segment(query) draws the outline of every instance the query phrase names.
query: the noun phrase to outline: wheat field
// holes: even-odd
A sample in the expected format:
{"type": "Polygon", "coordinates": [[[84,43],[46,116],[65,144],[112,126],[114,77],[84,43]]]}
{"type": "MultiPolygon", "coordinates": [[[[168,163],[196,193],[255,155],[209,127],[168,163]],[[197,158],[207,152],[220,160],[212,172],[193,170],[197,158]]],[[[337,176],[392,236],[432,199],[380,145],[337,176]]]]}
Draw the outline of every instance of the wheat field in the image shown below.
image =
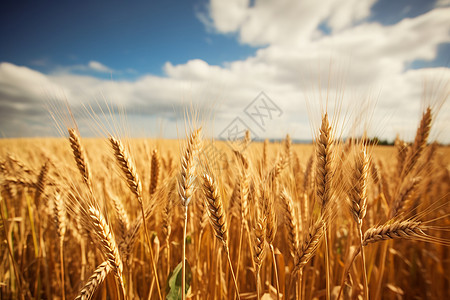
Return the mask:
{"type": "Polygon", "coordinates": [[[112,136],[101,139],[82,138],[75,128],[68,128],[66,138],[44,139],[0,139],[1,197],[0,299],[340,299],[450,299],[450,233],[450,149],[428,140],[434,112],[426,108],[417,127],[411,129],[416,138],[408,143],[397,138],[394,146],[377,146],[364,139],[339,139],[327,114],[321,116],[322,122],[312,145],[293,144],[289,136],[282,142],[252,142],[249,135],[233,144],[208,139],[200,126],[189,131],[185,140],[122,139],[112,136]]]}

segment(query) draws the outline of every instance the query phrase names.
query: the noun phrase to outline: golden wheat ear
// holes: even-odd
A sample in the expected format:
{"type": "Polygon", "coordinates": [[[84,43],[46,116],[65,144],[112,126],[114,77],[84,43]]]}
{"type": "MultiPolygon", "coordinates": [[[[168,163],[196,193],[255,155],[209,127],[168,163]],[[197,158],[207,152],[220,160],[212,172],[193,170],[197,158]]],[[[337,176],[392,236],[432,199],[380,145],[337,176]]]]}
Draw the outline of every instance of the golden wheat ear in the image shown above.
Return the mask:
{"type": "Polygon", "coordinates": [[[261,218],[257,217],[254,229],[253,242],[253,253],[252,257],[255,268],[256,286],[257,295],[257,299],[261,299],[261,277],[260,275],[262,264],[264,260],[266,253],[265,229],[264,224],[265,221],[261,218]]]}
{"type": "Polygon", "coordinates": [[[325,224],[324,219],[320,218],[309,228],[307,233],[302,242],[298,252],[297,252],[294,270],[295,272],[299,272],[312,258],[315,254],[318,247],[324,235],[325,228],[325,224]]]}
{"type": "Polygon", "coordinates": [[[42,166],[41,168],[35,184],[34,185],[36,189],[34,197],[34,202],[36,206],[39,206],[40,201],[44,194],[46,186],[47,186],[48,182],[48,177],[50,162],[48,159],[42,166]]]}
{"type": "Polygon", "coordinates": [[[333,199],[334,171],[334,158],[335,156],[333,131],[328,119],[328,115],[325,113],[322,118],[321,126],[319,130],[319,135],[315,143],[316,153],[316,171],[315,175],[316,183],[316,195],[320,202],[322,209],[322,213],[327,212],[327,207],[333,199]]]}
{"type": "Polygon", "coordinates": [[[216,237],[223,243],[224,247],[228,247],[227,240],[228,229],[227,224],[227,220],[225,212],[221,198],[219,194],[217,186],[215,181],[209,174],[205,174],[202,176],[203,182],[203,190],[205,197],[205,201],[210,222],[214,230],[216,237]]]}
{"type": "Polygon", "coordinates": [[[198,156],[202,146],[201,139],[201,135],[202,131],[201,128],[192,132],[185,146],[181,159],[181,165],[179,181],[179,186],[178,190],[181,198],[181,203],[183,206],[187,206],[191,199],[194,192],[194,183],[196,176],[196,172],[198,156]]]}
{"type": "Polygon", "coordinates": [[[159,153],[155,148],[152,153],[151,162],[151,176],[149,188],[149,192],[150,196],[154,194],[158,186],[160,180],[161,166],[161,159],[159,153]]]}
{"type": "Polygon", "coordinates": [[[101,212],[91,205],[88,209],[89,214],[93,227],[98,238],[98,241],[103,253],[106,257],[114,272],[117,277],[122,277],[123,266],[122,261],[116,242],[113,231],[111,229],[108,223],[101,212]]]}
{"type": "Polygon", "coordinates": [[[65,300],[65,283],[64,260],[64,239],[66,231],[67,225],[67,220],[64,199],[58,191],[54,198],[54,215],[58,233],[60,240],[60,257],[61,281],[62,299],[65,300]]]}
{"type": "Polygon", "coordinates": [[[184,210],[183,215],[184,220],[182,250],[182,286],[181,290],[182,296],[182,300],[186,300],[185,290],[186,280],[186,244],[187,228],[188,206],[194,193],[194,187],[196,176],[196,170],[198,162],[198,157],[202,147],[202,141],[201,136],[202,132],[201,127],[191,133],[184,148],[182,151],[178,184],[178,191],[182,205],[184,210]]]}
{"type": "Polygon", "coordinates": [[[417,130],[414,142],[411,147],[408,148],[407,155],[402,170],[400,178],[404,178],[410,173],[417,163],[427,144],[429,134],[431,129],[432,119],[432,112],[430,107],[428,107],[423,114],[421,119],[420,124],[417,130]]]}
{"type": "Polygon", "coordinates": [[[294,206],[292,198],[289,193],[285,188],[280,194],[280,198],[283,206],[285,223],[287,230],[288,234],[288,238],[290,253],[294,257],[298,250],[298,239],[297,222],[296,215],[294,211],[294,206]]]}
{"type": "Polygon", "coordinates": [[[109,139],[111,145],[114,152],[115,157],[119,167],[122,171],[125,176],[127,184],[132,193],[135,195],[139,203],[142,204],[143,202],[142,188],[142,184],[138,175],[135,165],[132,160],[128,152],[125,148],[121,141],[111,136],[109,139]]]}
{"type": "Polygon", "coordinates": [[[81,142],[80,136],[74,128],[68,128],[69,135],[69,139],[70,145],[72,149],[73,155],[77,165],[77,167],[81,175],[83,181],[90,190],[92,191],[91,173],[89,163],[87,157],[86,152],[81,142]]]}
{"type": "Polygon", "coordinates": [[[396,220],[394,222],[372,227],[365,232],[363,242],[364,246],[368,246],[366,245],[380,241],[392,239],[405,239],[422,241],[432,243],[440,244],[446,246],[450,246],[450,242],[448,240],[435,237],[428,235],[424,232],[427,228],[422,222],[414,220],[396,220]]]}
{"type": "Polygon", "coordinates": [[[124,240],[125,237],[131,226],[128,214],[121,200],[106,189],[105,188],[106,194],[110,195],[109,196],[108,199],[111,200],[114,210],[116,217],[118,232],[118,236],[119,240],[124,240]]]}
{"type": "MultiPolygon", "coordinates": [[[[152,246],[146,225],[147,213],[144,207],[144,200],[142,192],[142,184],[133,160],[121,141],[111,136],[109,140],[114,152],[114,155],[119,166],[125,176],[128,187],[135,196],[139,203],[141,214],[140,219],[143,225],[145,239],[149,247],[145,248],[149,251],[153,274],[156,279],[156,284],[159,298],[162,298],[161,290],[158,278],[152,246]]],[[[127,259],[130,251],[133,247],[136,235],[135,234],[139,231],[140,223],[137,223],[130,236],[125,242],[125,251],[127,259]]],[[[154,200],[150,205],[150,209],[153,210],[154,200]]]]}
{"type": "Polygon", "coordinates": [[[227,257],[235,286],[236,292],[238,299],[240,299],[239,289],[235,275],[233,269],[230,256],[228,242],[228,235],[227,218],[222,201],[222,198],[219,192],[218,184],[210,171],[209,174],[203,174],[202,178],[203,180],[203,190],[205,198],[205,201],[210,222],[214,230],[216,237],[222,242],[225,253],[227,257]]]}
{"type": "Polygon", "coordinates": [[[97,289],[105,279],[106,277],[112,269],[112,268],[108,261],[105,261],[97,267],[93,274],[91,276],[87,281],[81,290],[79,294],[75,299],[76,300],[91,300],[94,294],[97,289]]]}
{"type": "Polygon", "coordinates": [[[368,195],[368,183],[370,160],[370,154],[364,141],[361,141],[355,150],[355,160],[351,174],[351,183],[348,192],[348,196],[351,202],[350,211],[357,225],[360,244],[361,259],[363,268],[364,292],[367,300],[369,295],[365,256],[365,252],[363,247],[363,243],[362,223],[367,211],[368,195]]]}
{"type": "Polygon", "coordinates": [[[349,188],[348,194],[351,202],[351,213],[354,219],[357,224],[361,224],[367,212],[368,192],[367,193],[370,161],[370,157],[368,151],[364,145],[360,145],[355,154],[355,162],[352,170],[351,179],[352,177],[351,185],[349,188]]]}
{"type": "Polygon", "coordinates": [[[61,240],[63,240],[66,232],[67,226],[67,221],[65,205],[64,200],[60,193],[57,193],[54,198],[54,212],[55,222],[57,226],[58,234],[61,240]]]}

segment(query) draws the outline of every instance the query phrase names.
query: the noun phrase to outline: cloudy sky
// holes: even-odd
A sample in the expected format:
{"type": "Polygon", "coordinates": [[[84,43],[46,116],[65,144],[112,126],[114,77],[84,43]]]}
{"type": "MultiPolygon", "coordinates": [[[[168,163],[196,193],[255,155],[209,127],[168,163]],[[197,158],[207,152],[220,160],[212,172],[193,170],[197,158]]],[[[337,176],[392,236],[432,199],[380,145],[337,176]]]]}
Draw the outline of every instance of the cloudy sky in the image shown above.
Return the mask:
{"type": "MultiPolygon", "coordinates": [[[[176,137],[184,123],[183,110],[193,104],[210,123],[211,134],[219,138],[231,130],[247,128],[260,138],[281,138],[288,132],[295,139],[311,139],[312,128],[316,126],[321,107],[328,105],[329,111],[340,112],[348,127],[360,118],[371,121],[367,125],[370,134],[392,140],[397,133],[409,140],[414,134],[424,103],[432,103],[436,108],[449,93],[450,71],[450,1],[408,0],[346,0],[300,1],[238,0],[228,1],[10,1],[2,6],[0,15],[0,137],[59,136],[55,123],[49,116],[49,111],[67,101],[72,109],[84,136],[96,135],[93,117],[86,112],[88,106],[100,116],[105,103],[126,111],[128,132],[131,136],[176,137]],[[424,86],[429,89],[423,97],[424,86]]],[[[434,125],[433,138],[450,143],[450,106],[445,102],[434,125]]]]}

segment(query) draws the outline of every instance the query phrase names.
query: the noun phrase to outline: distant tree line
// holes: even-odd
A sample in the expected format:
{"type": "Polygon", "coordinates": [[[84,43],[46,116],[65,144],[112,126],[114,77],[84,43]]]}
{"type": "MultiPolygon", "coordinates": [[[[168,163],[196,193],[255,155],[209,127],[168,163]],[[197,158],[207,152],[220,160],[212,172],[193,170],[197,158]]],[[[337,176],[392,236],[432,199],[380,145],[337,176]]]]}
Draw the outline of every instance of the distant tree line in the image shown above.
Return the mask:
{"type": "Polygon", "coordinates": [[[369,145],[387,145],[391,146],[394,145],[394,142],[386,139],[379,139],[378,137],[375,137],[371,138],[349,138],[345,141],[349,141],[350,143],[350,144],[363,142],[364,144],[369,145]]]}

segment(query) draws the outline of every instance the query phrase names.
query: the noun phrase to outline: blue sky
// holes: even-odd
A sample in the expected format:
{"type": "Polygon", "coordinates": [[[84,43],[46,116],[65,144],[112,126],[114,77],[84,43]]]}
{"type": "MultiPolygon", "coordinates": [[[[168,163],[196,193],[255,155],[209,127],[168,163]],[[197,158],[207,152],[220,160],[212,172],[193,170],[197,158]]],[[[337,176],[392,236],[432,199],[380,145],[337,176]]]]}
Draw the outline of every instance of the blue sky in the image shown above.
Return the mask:
{"type": "MultiPolygon", "coordinates": [[[[393,139],[397,133],[406,138],[413,136],[423,103],[421,87],[425,79],[440,82],[440,90],[434,93],[448,94],[450,47],[449,1],[324,0],[319,7],[314,0],[295,1],[283,0],[274,2],[241,0],[225,1],[206,1],[84,1],[9,1],[0,12],[0,35],[3,40],[0,50],[0,135],[5,137],[46,136],[58,134],[48,117],[47,101],[68,101],[74,110],[97,103],[103,96],[110,103],[127,109],[129,124],[136,136],[154,136],[162,133],[165,137],[176,137],[179,125],[184,123],[181,112],[188,102],[204,110],[214,110],[215,131],[210,134],[216,136],[236,118],[246,118],[245,107],[263,91],[284,111],[282,118],[274,121],[278,125],[262,130],[256,125],[249,125],[259,137],[279,138],[288,133],[299,139],[311,139],[311,127],[317,119],[317,112],[325,100],[305,95],[327,87],[317,86],[318,78],[329,77],[334,85],[327,88],[331,91],[346,88],[346,110],[353,116],[360,114],[354,110],[368,97],[378,104],[370,115],[373,135],[393,139]],[[346,78],[344,87],[340,78],[346,78]]],[[[450,141],[444,129],[450,116],[448,105],[443,105],[436,126],[435,139],[450,141]]],[[[78,120],[83,136],[95,135],[87,118],[82,116],[78,120]]],[[[436,106],[445,99],[427,99],[436,106]]]]}
{"type": "Polygon", "coordinates": [[[116,75],[132,77],[148,73],[162,76],[162,67],[167,60],[175,64],[184,63],[191,59],[202,59],[213,65],[219,65],[225,62],[244,58],[255,53],[256,47],[240,44],[234,35],[222,35],[209,32],[196,16],[197,12],[203,10],[207,3],[200,1],[134,1],[130,2],[118,1],[27,1],[9,2],[10,6],[0,12],[0,34],[7,39],[0,51],[1,59],[15,64],[28,66],[40,71],[47,72],[57,67],[88,63],[90,61],[99,61],[113,69],[125,71],[125,73],[116,75]]]}

